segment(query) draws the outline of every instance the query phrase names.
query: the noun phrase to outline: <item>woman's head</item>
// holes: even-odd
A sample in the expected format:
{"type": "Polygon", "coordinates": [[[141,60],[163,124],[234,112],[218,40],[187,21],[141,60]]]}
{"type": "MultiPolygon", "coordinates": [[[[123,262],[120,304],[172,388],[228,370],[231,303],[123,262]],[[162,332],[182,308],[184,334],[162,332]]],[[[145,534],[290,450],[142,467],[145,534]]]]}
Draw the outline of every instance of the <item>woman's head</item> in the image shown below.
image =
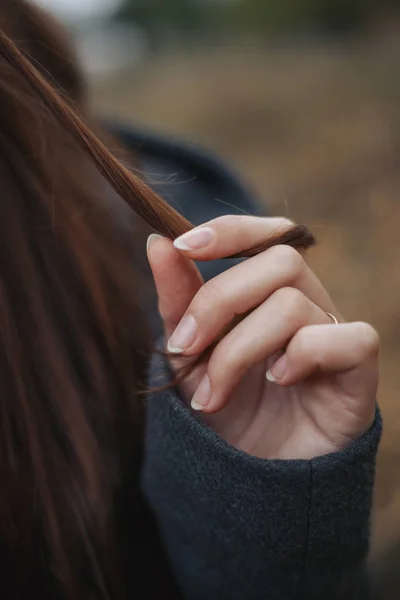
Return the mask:
{"type": "MultiPolygon", "coordinates": [[[[150,345],[138,301],[138,285],[133,270],[135,240],[122,236],[107,210],[102,193],[101,177],[106,179],[137,214],[159,232],[173,238],[192,227],[113,157],[73,107],[82,103],[84,86],[69,46],[55,23],[39,10],[21,0],[0,1],[0,465],[0,544],[9,560],[8,576],[13,587],[29,585],[37,570],[47,570],[60,598],[117,598],[119,593],[117,560],[118,538],[115,529],[115,500],[122,482],[137,484],[141,447],[142,415],[140,393],[144,389],[150,345]]],[[[281,242],[306,247],[312,239],[304,228],[293,228],[265,245],[281,242]]],[[[256,254],[262,247],[241,254],[256,254]]]]}

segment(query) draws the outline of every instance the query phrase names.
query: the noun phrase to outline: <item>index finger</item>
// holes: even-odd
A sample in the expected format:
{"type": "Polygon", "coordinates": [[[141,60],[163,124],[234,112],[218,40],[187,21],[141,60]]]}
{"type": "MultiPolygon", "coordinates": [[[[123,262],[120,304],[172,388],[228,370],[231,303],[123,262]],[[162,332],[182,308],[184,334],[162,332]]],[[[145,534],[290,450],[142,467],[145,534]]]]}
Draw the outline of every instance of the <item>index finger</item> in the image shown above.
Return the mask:
{"type": "Polygon", "coordinates": [[[174,242],[174,246],[181,251],[188,257],[194,260],[203,261],[218,259],[237,254],[255,246],[264,243],[269,239],[284,233],[292,228],[294,224],[288,219],[280,217],[258,217],[242,215],[227,215],[207,222],[178,237],[174,242]]]}

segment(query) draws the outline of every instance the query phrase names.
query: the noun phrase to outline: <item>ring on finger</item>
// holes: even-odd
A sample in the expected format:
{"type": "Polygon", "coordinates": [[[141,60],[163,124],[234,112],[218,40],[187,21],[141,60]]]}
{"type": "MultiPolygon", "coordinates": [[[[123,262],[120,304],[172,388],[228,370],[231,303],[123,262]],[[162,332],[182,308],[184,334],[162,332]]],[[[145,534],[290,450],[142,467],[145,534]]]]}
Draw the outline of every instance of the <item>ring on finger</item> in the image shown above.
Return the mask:
{"type": "Polygon", "coordinates": [[[326,315],[332,320],[335,325],[338,325],[339,323],[337,319],[332,313],[326,312],[326,315]]]}

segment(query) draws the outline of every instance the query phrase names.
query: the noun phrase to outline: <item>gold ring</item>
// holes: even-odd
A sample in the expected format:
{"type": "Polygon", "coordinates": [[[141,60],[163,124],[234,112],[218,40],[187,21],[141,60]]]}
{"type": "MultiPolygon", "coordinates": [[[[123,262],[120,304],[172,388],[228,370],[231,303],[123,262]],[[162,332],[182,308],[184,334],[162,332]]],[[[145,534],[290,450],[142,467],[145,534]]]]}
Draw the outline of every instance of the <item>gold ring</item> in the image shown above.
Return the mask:
{"type": "Polygon", "coordinates": [[[339,324],[337,318],[332,314],[328,312],[326,313],[328,317],[332,320],[335,325],[338,325],[339,324]]]}

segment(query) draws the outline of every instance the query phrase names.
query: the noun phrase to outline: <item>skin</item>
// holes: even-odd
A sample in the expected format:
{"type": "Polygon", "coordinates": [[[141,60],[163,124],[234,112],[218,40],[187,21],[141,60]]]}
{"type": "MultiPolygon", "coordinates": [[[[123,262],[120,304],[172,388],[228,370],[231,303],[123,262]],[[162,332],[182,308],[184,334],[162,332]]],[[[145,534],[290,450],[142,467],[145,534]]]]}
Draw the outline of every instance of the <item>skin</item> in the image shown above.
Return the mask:
{"type": "Polygon", "coordinates": [[[228,216],[211,221],[172,242],[159,236],[149,237],[148,256],[158,293],[160,313],[163,319],[173,369],[179,369],[186,357],[195,357],[217,339],[218,343],[206,361],[197,367],[181,385],[181,396],[207,425],[230,444],[247,453],[265,459],[309,459],[343,449],[363,435],[374,421],[379,369],[379,337],[371,326],[363,322],[344,323],[326,290],[298,252],[288,246],[277,246],[239,264],[205,284],[193,261],[217,259],[240,251],[268,238],[272,233],[291,224],[288,220],[239,216],[228,216]],[[175,332],[184,317],[189,327],[184,348],[175,332]],[[220,335],[235,318],[237,324],[224,335],[220,335]],[[337,325],[327,313],[335,315],[337,325]]]}

